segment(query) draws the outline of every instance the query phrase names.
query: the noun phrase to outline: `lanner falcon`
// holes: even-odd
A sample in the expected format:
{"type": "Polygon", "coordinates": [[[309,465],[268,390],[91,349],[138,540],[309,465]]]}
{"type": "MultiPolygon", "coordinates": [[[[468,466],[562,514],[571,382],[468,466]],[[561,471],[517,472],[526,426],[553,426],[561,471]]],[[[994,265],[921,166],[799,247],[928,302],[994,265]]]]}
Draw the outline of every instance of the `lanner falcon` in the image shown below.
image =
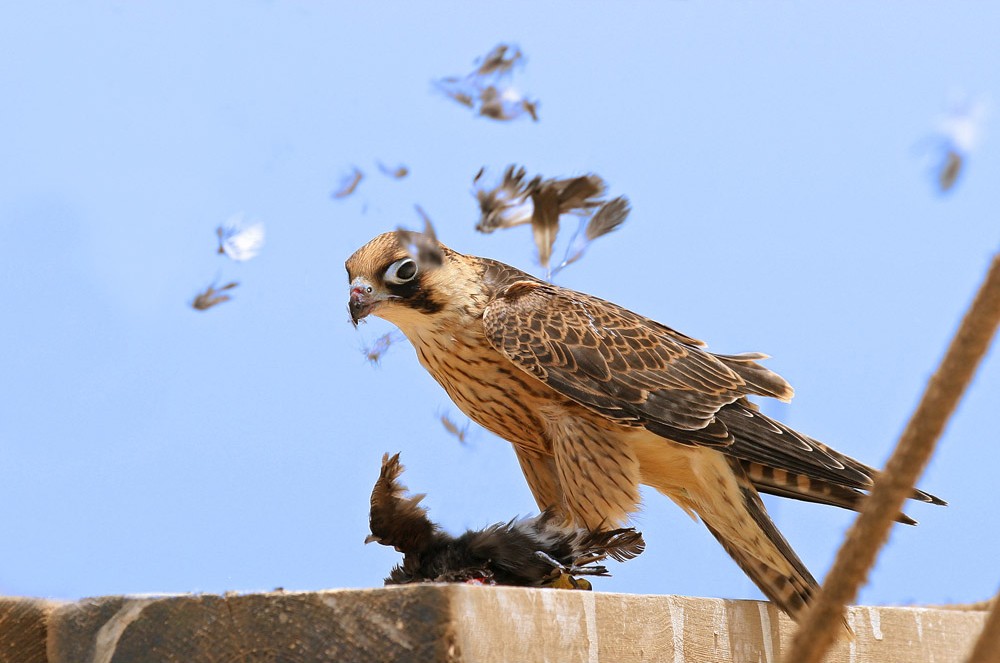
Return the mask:
{"type": "MultiPolygon", "coordinates": [[[[768,516],[758,492],[859,510],[878,471],[762,414],[747,396],[763,396],[789,401],[794,391],[783,378],[759,364],[764,354],[721,355],[709,352],[703,342],[604,300],[548,283],[498,261],[460,254],[438,243],[432,235],[399,231],[380,235],[354,253],[346,262],[350,285],[350,313],[355,324],[370,313],[396,324],[414,346],[420,362],[468,417],[511,443],[539,509],[555,509],[571,525],[596,530],[623,527],[640,502],[639,484],[651,485],[704,524],[764,594],[794,619],[799,618],[818,584],[768,516]]],[[[944,501],[916,489],[911,498],[941,505],[944,501]]],[[[901,513],[897,520],[912,525],[914,521],[901,513]]]]}

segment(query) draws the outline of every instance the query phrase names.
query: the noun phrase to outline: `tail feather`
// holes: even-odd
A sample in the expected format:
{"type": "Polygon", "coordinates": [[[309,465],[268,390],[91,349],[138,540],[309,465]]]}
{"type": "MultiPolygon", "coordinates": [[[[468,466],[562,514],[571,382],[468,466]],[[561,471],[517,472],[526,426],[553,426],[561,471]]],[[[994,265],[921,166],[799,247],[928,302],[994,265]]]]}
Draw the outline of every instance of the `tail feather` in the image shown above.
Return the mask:
{"type": "Polygon", "coordinates": [[[746,547],[744,541],[742,546],[727,540],[716,531],[710,523],[704,523],[737,563],[766,596],[793,619],[797,621],[803,609],[807,606],[818,587],[818,583],[772,521],[759,495],[752,485],[740,462],[729,457],[729,464],[737,478],[745,511],[773,549],[786,561],[791,572],[783,571],[764,561],[767,555],[746,547]]]}
{"type": "MultiPolygon", "coordinates": [[[[730,458],[729,463],[741,484],[740,489],[744,499],[743,504],[750,516],[777,551],[789,564],[794,573],[788,574],[767,564],[747,551],[732,547],[722,540],[710,526],[709,529],[738,564],[768,598],[798,623],[819,589],[819,585],[771,519],[757,491],[748,483],[749,479],[736,459],[730,458]]],[[[845,617],[842,624],[849,638],[853,638],[854,634],[845,617]]]]}
{"type": "Polygon", "coordinates": [[[769,566],[740,547],[733,545],[710,525],[706,524],[708,529],[737,564],[771,602],[775,604],[796,622],[812,598],[817,585],[815,579],[805,571],[805,575],[786,575],[769,566]]]}
{"type": "MultiPolygon", "coordinates": [[[[794,473],[753,462],[741,461],[743,467],[754,486],[758,491],[772,495],[838,507],[854,511],[860,511],[868,494],[858,489],[814,479],[802,474],[794,473]]],[[[916,525],[917,521],[903,513],[899,513],[896,518],[898,522],[909,525],[916,525]]]]}
{"type": "MultiPolygon", "coordinates": [[[[863,491],[870,490],[879,471],[831,448],[826,445],[760,413],[750,402],[743,399],[720,409],[716,417],[728,430],[735,441],[724,449],[726,453],[743,461],[771,469],[775,473],[784,472],[798,480],[815,482],[863,491]]],[[[941,506],[947,503],[931,494],[915,489],[909,498],[941,506]]],[[[814,502],[805,496],[791,495],[786,492],[782,495],[814,502]]],[[[764,482],[776,488],[789,487],[787,483],[776,484],[764,482]]]]}
{"type": "Polygon", "coordinates": [[[771,520],[759,495],[740,461],[711,449],[675,445],[666,449],[660,448],[659,453],[672,452],[671,463],[644,453],[644,447],[638,447],[644,482],[665,494],[690,514],[698,516],[712,534],[740,567],[770,600],[794,619],[798,618],[818,587],[818,583],[771,520]],[[679,474],[678,468],[686,469],[685,475],[679,474]]]}

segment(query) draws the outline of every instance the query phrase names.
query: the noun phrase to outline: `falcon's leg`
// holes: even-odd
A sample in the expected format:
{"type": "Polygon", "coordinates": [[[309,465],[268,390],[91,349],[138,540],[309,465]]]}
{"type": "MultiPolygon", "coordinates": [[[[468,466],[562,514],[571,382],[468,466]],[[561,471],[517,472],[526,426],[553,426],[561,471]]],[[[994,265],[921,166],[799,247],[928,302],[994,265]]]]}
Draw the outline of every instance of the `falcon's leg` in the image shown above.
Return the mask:
{"type": "Polygon", "coordinates": [[[529,487],[540,511],[551,508],[561,514],[566,514],[566,509],[556,472],[555,462],[552,456],[540,454],[534,451],[521,448],[515,445],[514,450],[529,487]]]}
{"type": "Polygon", "coordinates": [[[793,618],[797,618],[817,587],[817,583],[771,520],[757,492],[739,461],[712,449],[679,445],[651,435],[637,440],[635,446],[642,462],[643,481],[668,496],[688,511],[698,515],[712,534],[767,597],[793,618]]]}
{"type": "Polygon", "coordinates": [[[567,413],[561,408],[553,407],[547,411],[543,410],[547,431],[552,443],[556,472],[567,510],[573,524],[593,530],[622,527],[639,505],[640,497],[638,486],[640,481],[639,462],[629,445],[620,440],[618,431],[580,417],[579,412],[567,413]]]}

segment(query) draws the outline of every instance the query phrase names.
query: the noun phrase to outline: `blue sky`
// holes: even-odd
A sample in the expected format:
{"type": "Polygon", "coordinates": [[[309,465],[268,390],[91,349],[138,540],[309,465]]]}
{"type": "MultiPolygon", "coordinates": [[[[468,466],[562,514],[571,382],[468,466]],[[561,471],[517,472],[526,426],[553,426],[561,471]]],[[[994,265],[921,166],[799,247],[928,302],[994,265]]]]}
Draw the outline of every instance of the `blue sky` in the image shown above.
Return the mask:
{"type": "MultiPolygon", "coordinates": [[[[1000,101],[999,8],[985,3],[456,3],[182,2],[176,3],[6,3],[0,10],[0,138],[0,510],[0,593],[71,598],[99,594],[378,586],[399,554],[364,544],[369,494],[383,451],[401,451],[409,487],[427,494],[432,517],[456,532],[536,510],[508,444],[479,429],[461,446],[437,421],[441,412],[462,418],[402,342],[372,368],[360,348],[392,327],[377,319],[355,331],[348,322],[344,258],[374,235],[401,225],[420,226],[412,205],[422,205],[449,246],[537,271],[528,228],[478,236],[471,178],[484,165],[496,176],[510,162],[551,177],[596,172],[633,203],[629,221],[557,278],[560,284],[608,298],[704,340],[717,352],[763,351],[798,391],[793,405],[765,405],[771,414],[867,463],[884,463],[999,243],[1000,141],[989,130],[951,193],[938,195],[921,151],[955,90],[1000,101]],[[432,79],[467,72],[474,59],[502,40],[518,43],[528,57],[520,85],[540,102],[540,122],[499,123],[480,117],[432,92],[432,79]],[[267,242],[258,258],[238,264],[215,254],[215,227],[239,211],[266,224],[267,242]],[[233,300],[201,314],[187,307],[196,292],[215,281],[240,280],[233,300]],[[336,202],[329,194],[355,164],[369,174],[353,196],[336,202]],[[377,173],[376,160],[409,165],[411,176],[396,182],[377,173]]],[[[1000,546],[994,487],[1000,452],[993,416],[1000,400],[1000,363],[994,349],[955,416],[920,486],[950,501],[948,508],[912,505],[919,528],[897,527],[860,599],[873,603],[971,601],[996,592],[1000,546]]],[[[638,520],[648,551],[595,584],[599,590],[754,598],[760,595],[704,528],[659,495],[648,493],[638,520]]],[[[773,517],[816,576],[825,574],[853,515],[830,508],[769,499],[773,517]]]]}

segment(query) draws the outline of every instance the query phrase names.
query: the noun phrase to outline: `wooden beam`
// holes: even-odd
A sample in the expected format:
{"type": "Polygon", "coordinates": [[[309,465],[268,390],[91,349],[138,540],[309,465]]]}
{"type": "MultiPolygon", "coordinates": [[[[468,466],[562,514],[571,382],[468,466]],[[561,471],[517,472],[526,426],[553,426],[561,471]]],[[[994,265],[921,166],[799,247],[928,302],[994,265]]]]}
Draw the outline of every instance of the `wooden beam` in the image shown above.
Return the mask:
{"type": "MultiPolygon", "coordinates": [[[[426,584],[373,589],[251,594],[103,597],[58,605],[26,599],[0,599],[0,663],[137,663],[151,661],[217,662],[222,661],[394,661],[495,663],[661,661],[681,663],[775,663],[790,642],[796,626],[767,602],[618,594],[563,590],[426,584]]],[[[841,641],[828,653],[827,663],[940,663],[964,661],[985,621],[985,611],[889,607],[851,607],[847,617],[857,637],[841,641]]]]}
{"type": "Polygon", "coordinates": [[[47,663],[46,651],[48,618],[50,614],[59,604],[55,602],[26,598],[8,598],[0,597],[0,663],[47,663]]]}

